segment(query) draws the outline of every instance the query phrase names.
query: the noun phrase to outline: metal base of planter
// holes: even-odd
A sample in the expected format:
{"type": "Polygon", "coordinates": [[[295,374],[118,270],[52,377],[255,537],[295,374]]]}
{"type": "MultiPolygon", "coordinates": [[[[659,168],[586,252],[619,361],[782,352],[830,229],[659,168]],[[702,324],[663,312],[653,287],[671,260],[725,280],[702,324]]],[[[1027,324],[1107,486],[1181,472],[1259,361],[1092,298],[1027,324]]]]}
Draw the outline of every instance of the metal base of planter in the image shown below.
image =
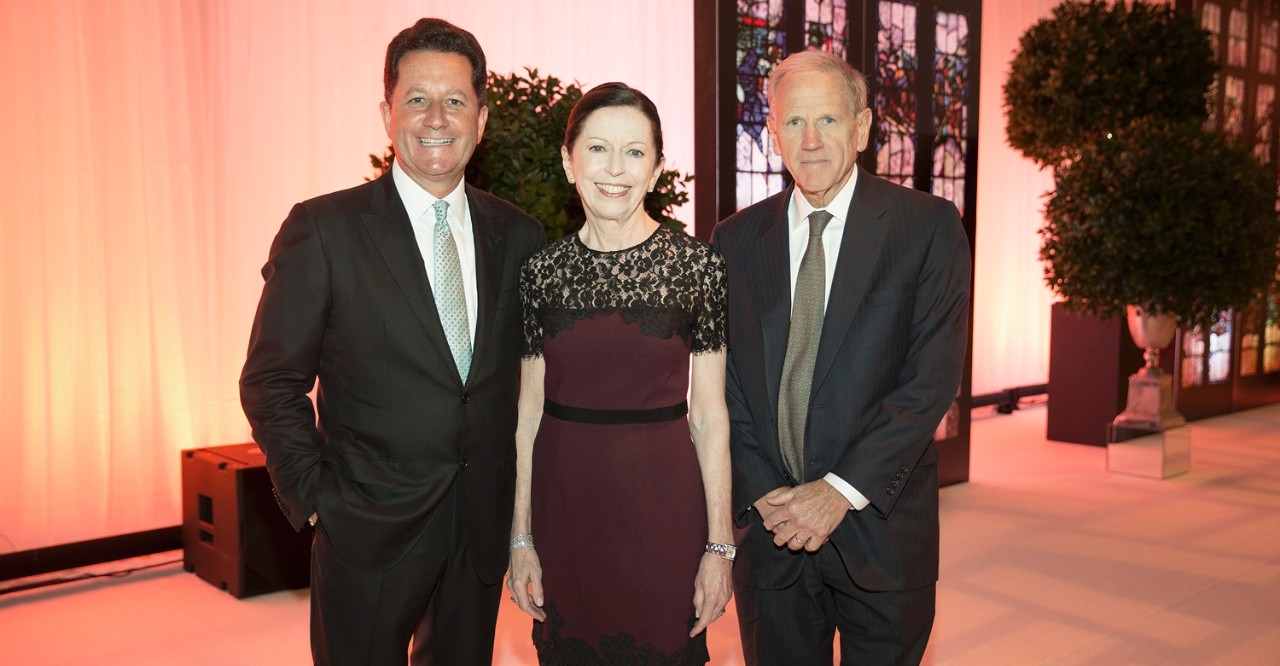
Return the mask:
{"type": "Polygon", "coordinates": [[[1126,409],[1108,426],[1107,449],[1107,469],[1111,471],[1164,479],[1189,471],[1191,434],[1184,417],[1175,410],[1172,394],[1172,376],[1157,369],[1154,373],[1147,369],[1130,376],[1126,409]]]}
{"type": "Polygon", "coordinates": [[[1170,429],[1149,429],[1112,423],[1108,428],[1107,471],[1164,479],[1186,473],[1190,469],[1191,427],[1185,425],[1170,429]]]}

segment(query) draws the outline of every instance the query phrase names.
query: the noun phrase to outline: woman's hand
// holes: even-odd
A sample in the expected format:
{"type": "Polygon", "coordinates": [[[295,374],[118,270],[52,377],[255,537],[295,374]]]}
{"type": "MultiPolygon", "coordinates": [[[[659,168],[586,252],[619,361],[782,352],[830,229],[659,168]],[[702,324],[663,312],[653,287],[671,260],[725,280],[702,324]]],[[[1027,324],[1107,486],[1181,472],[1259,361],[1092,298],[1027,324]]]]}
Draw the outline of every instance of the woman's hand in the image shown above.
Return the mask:
{"type": "Polygon", "coordinates": [[[732,595],[732,582],[731,575],[733,562],[715,554],[705,553],[702,558],[695,581],[695,592],[693,600],[697,621],[690,633],[692,637],[705,630],[710,624],[724,615],[726,606],[732,595]]]}
{"type": "Polygon", "coordinates": [[[507,585],[512,594],[510,598],[517,604],[520,609],[538,621],[545,621],[546,615],[542,608],[545,600],[542,585],[542,572],[539,559],[534,547],[522,547],[511,551],[507,581],[507,585]]]}

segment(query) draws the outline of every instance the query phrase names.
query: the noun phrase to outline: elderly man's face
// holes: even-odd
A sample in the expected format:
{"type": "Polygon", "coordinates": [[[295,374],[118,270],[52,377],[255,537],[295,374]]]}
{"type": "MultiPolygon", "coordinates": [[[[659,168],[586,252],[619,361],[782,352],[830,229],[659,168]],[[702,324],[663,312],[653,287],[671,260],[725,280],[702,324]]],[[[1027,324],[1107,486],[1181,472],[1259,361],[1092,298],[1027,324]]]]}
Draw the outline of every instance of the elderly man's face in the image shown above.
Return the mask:
{"type": "Polygon", "coordinates": [[[778,85],[768,119],[774,151],[779,154],[803,195],[814,207],[824,207],[848,180],[855,166],[858,153],[867,148],[872,112],[866,108],[855,115],[847,88],[836,74],[804,71],[786,75],[778,85]]]}
{"type": "Polygon", "coordinates": [[[402,168],[415,182],[437,198],[445,197],[462,180],[467,163],[482,136],[487,116],[487,108],[476,96],[471,83],[472,67],[467,57],[458,54],[429,51],[413,51],[404,55],[399,62],[399,77],[390,101],[381,103],[385,129],[395,148],[396,158],[402,168]]]}

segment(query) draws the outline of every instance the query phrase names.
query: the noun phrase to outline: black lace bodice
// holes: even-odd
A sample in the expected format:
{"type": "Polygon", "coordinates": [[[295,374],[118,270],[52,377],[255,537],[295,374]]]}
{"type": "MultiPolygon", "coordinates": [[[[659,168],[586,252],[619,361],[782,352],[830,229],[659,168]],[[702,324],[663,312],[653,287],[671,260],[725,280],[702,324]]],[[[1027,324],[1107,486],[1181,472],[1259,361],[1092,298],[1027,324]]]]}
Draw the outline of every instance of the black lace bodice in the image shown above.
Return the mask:
{"type": "Polygon", "coordinates": [[[526,358],[542,355],[543,339],[573,328],[576,321],[618,311],[626,322],[639,325],[643,334],[668,339],[677,334],[695,354],[723,350],[727,343],[725,262],[716,248],[681,231],[661,225],[647,240],[633,247],[614,252],[594,251],[584,245],[576,233],[566,236],[532,256],[523,267],[520,282],[525,344],[523,353],[526,358]]]}

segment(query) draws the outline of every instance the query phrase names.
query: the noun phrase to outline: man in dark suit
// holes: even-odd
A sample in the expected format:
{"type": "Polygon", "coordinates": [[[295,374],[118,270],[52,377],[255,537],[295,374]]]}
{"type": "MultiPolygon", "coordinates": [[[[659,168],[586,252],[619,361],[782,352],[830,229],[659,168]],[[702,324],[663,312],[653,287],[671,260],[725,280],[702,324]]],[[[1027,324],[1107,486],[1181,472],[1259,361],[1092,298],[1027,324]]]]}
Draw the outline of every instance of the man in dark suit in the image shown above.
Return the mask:
{"type": "Polygon", "coordinates": [[[394,38],[387,48],[381,115],[396,151],[395,165],[376,181],[297,204],[280,228],[263,271],[265,280],[241,380],[242,402],[284,510],[294,527],[316,526],[312,558],[312,651],[316,664],[406,664],[412,638],[412,664],[490,664],[510,530],[515,478],[514,438],[521,344],[517,279],[523,260],[546,242],[540,224],[508,203],[463,183],[464,169],[486,126],[486,69],[484,53],[472,34],[438,19],[423,19],[394,38]],[[318,426],[308,393],[317,381],[318,426]]]}
{"type": "Polygon", "coordinates": [[[857,154],[866,148],[872,122],[864,78],[836,56],[808,50],[789,57],[770,74],[768,126],[774,147],[796,182],[790,189],[738,212],[718,226],[713,240],[727,260],[730,345],[727,386],[738,550],[734,576],[741,636],[748,665],[832,664],[834,630],[839,629],[843,664],[918,664],[932,628],[938,567],[938,455],[931,436],[956,394],[966,353],[970,264],[969,246],[955,207],[945,200],[890,183],[856,168],[857,154]]]}

